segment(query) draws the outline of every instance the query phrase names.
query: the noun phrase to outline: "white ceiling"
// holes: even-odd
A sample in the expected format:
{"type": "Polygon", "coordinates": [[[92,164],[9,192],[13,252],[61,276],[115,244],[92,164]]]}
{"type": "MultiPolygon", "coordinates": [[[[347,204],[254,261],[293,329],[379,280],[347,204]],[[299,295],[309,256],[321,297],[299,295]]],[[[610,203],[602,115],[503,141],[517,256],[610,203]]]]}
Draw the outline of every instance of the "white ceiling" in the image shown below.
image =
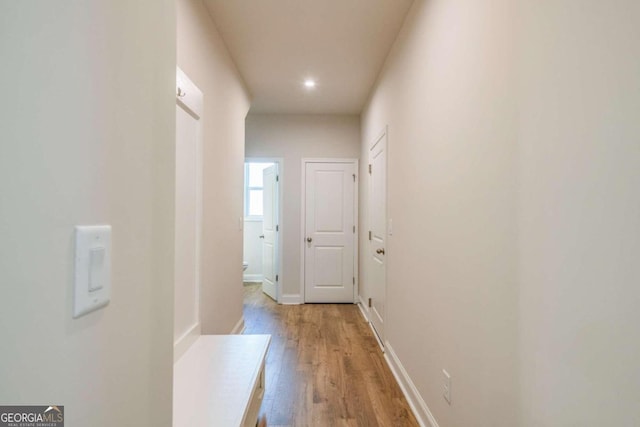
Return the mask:
{"type": "Polygon", "coordinates": [[[209,11],[252,95],[251,112],[270,113],[322,113],[355,114],[360,113],[406,14],[413,0],[203,0],[209,11]],[[305,90],[303,83],[307,77],[318,81],[315,90],[305,90]]]}

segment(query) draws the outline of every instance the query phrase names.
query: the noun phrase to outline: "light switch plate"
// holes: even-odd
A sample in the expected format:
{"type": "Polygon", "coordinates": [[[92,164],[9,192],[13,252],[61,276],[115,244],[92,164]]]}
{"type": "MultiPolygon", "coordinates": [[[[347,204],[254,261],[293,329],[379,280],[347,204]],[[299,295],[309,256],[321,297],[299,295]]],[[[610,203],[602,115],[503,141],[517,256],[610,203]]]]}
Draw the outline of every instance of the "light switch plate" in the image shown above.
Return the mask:
{"type": "Polygon", "coordinates": [[[110,302],[111,286],[111,226],[106,225],[98,226],[75,226],[75,265],[73,318],[77,318],[105,306],[110,302]]]}

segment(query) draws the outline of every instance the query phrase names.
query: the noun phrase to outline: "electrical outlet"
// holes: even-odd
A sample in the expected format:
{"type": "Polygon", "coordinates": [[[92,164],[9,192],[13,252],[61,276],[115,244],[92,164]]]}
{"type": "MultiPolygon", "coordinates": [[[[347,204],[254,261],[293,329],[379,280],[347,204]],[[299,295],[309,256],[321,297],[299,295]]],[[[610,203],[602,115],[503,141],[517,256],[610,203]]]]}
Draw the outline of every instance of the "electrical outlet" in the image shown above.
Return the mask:
{"type": "Polygon", "coordinates": [[[451,377],[449,373],[444,369],[442,370],[443,376],[443,395],[444,399],[448,402],[449,405],[451,405],[451,377]]]}

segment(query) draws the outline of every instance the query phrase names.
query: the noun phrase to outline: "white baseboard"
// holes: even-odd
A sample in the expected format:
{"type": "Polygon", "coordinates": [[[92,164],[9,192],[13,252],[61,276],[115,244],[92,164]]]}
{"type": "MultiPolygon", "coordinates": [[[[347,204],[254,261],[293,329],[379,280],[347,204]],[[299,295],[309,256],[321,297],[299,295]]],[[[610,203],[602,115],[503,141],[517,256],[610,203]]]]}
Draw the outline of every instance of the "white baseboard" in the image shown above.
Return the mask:
{"type": "Polygon", "coordinates": [[[243,274],[243,282],[262,282],[263,280],[263,275],[261,274],[243,274]]]}
{"type": "Polygon", "coordinates": [[[379,345],[380,348],[383,353],[385,352],[385,348],[379,336],[369,318],[370,310],[369,312],[368,304],[366,304],[361,296],[358,296],[358,307],[364,319],[368,324],[371,330],[374,337],[379,345]]]}
{"type": "Polygon", "coordinates": [[[366,321],[369,322],[368,314],[368,308],[365,302],[361,296],[358,296],[358,302],[357,304],[359,308],[361,313],[366,321]]]}
{"type": "Polygon", "coordinates": [[[382,353],[385,353],[385,348],[382,341],[374,327],[373,323],[369,321],[368,323],[374,337],[379,345],[380,349],[382,353]]]}
{"type": "Polygon", "coordinates": [[[385,352],[384,357],[410,406],[417,420],[421,427],[439,427],[437,422],[401,363],[388,341],[385,342],[385,352]]]}
{"type": "Polygon", "coordinates": [[[245,329],[244,317],[241,317],[240,319],[231,331],[230,334],[234,335],[243,333],[245,329]]]}
{"type": "Polygon", "coordinates": [[[298,305],[302,303],[301,298],[299,294],[282,294],[280,303],[284,305],[298,305]]]}
{"type": "Polygon", "coordinates": [[[200,322],[196,323],[178,339],[174,343],[174,363],[178,361],[183,354],[192,346],[201,334],[201,327],[200,322]]]}

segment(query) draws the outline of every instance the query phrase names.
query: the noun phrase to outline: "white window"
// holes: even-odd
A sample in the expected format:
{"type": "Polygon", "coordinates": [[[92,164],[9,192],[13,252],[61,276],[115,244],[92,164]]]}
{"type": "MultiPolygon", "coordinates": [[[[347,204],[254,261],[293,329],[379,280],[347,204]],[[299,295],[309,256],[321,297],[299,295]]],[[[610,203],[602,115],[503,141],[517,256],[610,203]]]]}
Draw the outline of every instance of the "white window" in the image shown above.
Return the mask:
{"type": "Polygon", "coordinates": [[[265,163],[251,162],[249,163],[245,163],[245,201],[244,206],[245,218],[250,219],[262,219],[263,215],[263,170],[268,167],[273,165],[273,163],[265,163]]]}

